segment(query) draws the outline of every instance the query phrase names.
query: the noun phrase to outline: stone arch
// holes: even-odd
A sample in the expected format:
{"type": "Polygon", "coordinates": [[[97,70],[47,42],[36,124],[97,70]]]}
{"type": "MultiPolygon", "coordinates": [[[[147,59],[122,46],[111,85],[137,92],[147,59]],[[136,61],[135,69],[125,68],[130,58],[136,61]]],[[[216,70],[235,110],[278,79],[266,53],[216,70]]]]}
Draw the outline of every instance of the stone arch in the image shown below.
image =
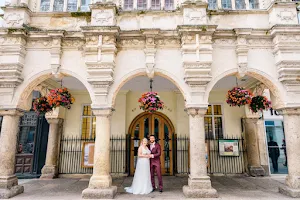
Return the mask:
{"type": "MultiPolygon", "coordinates": [[[[115,87],[111,87],[108,96],[108,102],[112,103],[111,104],[111,106],[114,106],[116,98],[117,95],[120,90],[126,83],[127,82],[132,79],[139,76],[147,76],[146,72],[144,68],[142,68],[140,69],[134,70],[126,74],[120,79],[114,83],[115,87]]],[[[189,97],[188,95],[189,93],[189,89],[187,85],[185,84],[180,83],[180,82],[177,77],[176,77],[172,74],[164,70],[156,68],[154,74],[162,77],[167,79],[173,83],[179,90],[183,96],[186,101],[188,101],[189,97]]]]}
{"type": "MultiPolygon", "coordinates": [[[[273,94],[272,99],[273,107],[278,108],[284,107],[285,98],[285,94],[286,92],[284,88],[280,82],[276,78],[272,77],[264,72],[260,70],[251,68],[249,68],[246,74],[246,75],[254,78],[260,81],[267,86],[268,89],[270,89],[272,96],[273,94]]],[[[227,76],[233,75],[237,75],[238,71],[237,69],[230,69],[220,74],[211,80],[208,84],[206,88],[206,90],[204,98],[204,102],[208,102],[209,95],[215,84],[223,78],[227,76]]]]}
{"type": "MultiPolygon", "coordinates": [[[[25,84],[20,85],[20,86],[14,96],[13,101],[13,105],[16,105],[17,108],[25,110],[28,110],[28,105],[26,105],[27,103],[28,98],[32,92],[39,84],[48,79],[54,76],[51,69],[47,70],[45,70],[34,74],[32,75],[27,79],[26,80],[25,84]]],[[[69,70],[63,69],[60,70],[60,71],[62,75],[72,76],[73,77],[80,81],[86,88],[87,89],[89,94],[92,101],[93,102],[95,98],[94,97],[94,93],[92,88],[90,84],[82,77],[76,73],[73,72],[69,70]]]]}

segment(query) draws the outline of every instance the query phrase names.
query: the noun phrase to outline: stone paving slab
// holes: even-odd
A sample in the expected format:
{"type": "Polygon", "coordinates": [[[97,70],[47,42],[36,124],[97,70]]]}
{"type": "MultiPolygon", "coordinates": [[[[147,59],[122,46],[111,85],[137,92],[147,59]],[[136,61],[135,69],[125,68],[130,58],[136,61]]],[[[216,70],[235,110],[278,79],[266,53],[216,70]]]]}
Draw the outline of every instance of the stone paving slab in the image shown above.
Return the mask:
{"type": "MultiPolygon", "coordinates": [[[[278,187],[284,183],[284,177],[277,177],[273,178],[269,177],[264,177],[256,178],[244,176],[212,176],[211,178],[213,186],[219,192],[219,199],[230,200],[244,200],[255,199],[260,200],[279,199],[277,200],[294,199],[278,193],[278,187]]],[[[58,178],[60,179],[48,180],[41,180],[37,179],[27,180],[19,180],[19,184],[24,186],[25,192],[22,194],[11,199],[14,200],[81,200],[81,193],[88,185],[88,179],[73,178],[58,178]]],[[[149,199],[154,199],[158,200],[163,199],[185,199],[185,198],[182,192],[182,186],[187,184],[187,177],[177,177],[172,176],[168,177],[163,177],[164,189],[164,193],[155,192],[145,195],[134,195],[125,193],[124,188],[131,185],[132,177],[113,178],[113,184],[118,187],[118,191],[116,199],[128,199],[132,200],[149,199]]]]}

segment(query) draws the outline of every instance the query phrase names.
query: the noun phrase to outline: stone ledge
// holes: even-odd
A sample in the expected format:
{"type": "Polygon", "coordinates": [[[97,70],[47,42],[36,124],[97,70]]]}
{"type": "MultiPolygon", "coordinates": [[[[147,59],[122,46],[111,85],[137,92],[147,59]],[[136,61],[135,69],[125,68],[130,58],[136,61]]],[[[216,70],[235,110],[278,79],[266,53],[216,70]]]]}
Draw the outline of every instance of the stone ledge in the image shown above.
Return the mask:
{"type": "Polygon", "coordinates": [[[249,169],[249,175],[254,177],[265,176],[266,172],[265,174],[265,171],[263,167],[254,167],[250,166],[249,169]]]}
{"type": "Polygon", "coordinates": [[[7,199],[15,196],[24,192],[24,187],[19,185],[16,185],[9,189],[0,189],[0,199],[7,199]]]}
{"type": "Polygon", "coordinates": [[[288,196],[295,198],[300,198],[300,189],[294,189],[287,186],[280,186],[279,189],[279,193],[281,193],[288,196]]]}
{"type": "Polygon", "coordinates": [[[85,199],[113,199],[115,196],[117,192],[117,187],[115,186],[111,186],[110,188],[96,189],[92,189],[88,188],[84,190],[83,190],[82,194],[82,198],[85,199]]]}
{"type": "Polygon", "coordinates": [[[218,195],[217,190],[213,189],[215,188],[207,189],[193,189],[188,186],[183,186],[183,195],[184,193],[185,197],[190,198],[218,198],[218,195]]]}

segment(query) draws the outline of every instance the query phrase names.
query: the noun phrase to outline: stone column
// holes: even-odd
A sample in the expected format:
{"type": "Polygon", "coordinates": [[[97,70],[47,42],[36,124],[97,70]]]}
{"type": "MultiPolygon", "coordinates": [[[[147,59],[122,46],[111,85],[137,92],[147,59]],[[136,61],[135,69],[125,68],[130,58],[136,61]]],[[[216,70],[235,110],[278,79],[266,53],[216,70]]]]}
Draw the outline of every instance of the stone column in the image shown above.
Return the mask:
{"type": "Polygon", "coordinates": [[[268,153],[267,142],[265,128],[264,124],[264,120],[263,119],[259,119],[257,123],[257,128],[258,132],[257,136],[259,151],[260,162],[261,168],[262,166],[265,171],[265,175],[269,175],[269,166],[268,153]]]}
{"type": "Polygon", "coordinates": [[[19,121],[22,113],[16,110],[7,110],[5,111],[0,111],[0,115],[4,117],[3,118],[0,139],[0,195],[0,199],[7,199],[17,195],[24,192],[23,186],[18,185],[18,180],[15,174],[15,162],[17,139],[17,135],[19,131],[19,121]]]}
{"type": "Polygon", "coordinates": [[[265,175],[265,171],[263,167],[261,166],[260,161],[259,145],[258,140],[258,134],[263,134],[257,132],[262,129],[259,128],[259,119],[258,117],[254,117],[252,118],[245,118],[243,119],[245,127],[245,136],[247,148],[248,168],[250,176],[263,176],[265,175]]]}
{"type": "Polygon", "coordinates": [[[56,118],[48,118],[46,117],[49,124],[49,131],[47,149],[46,157],[46,161],[44,166],[42,169],[42,174],[40,178],[43,179],[52,179],[57,177],[58,173],[58,168],[57,164],[58,156],[59,133],[59,127],[63,120],[64,119],[56,118]]]}
{"type": "Polygon", "coordinates": [[[300,108],[288,108],[286,109],[280,111],[280,112],[284,117],[284,128],[286,144],[287,157],[288,161],[288,175],[286,178],[286,186],[280,187],[279,189],[280,193],[281,193],[294,197],[300,197],[300,133],[299,129],[300,125],[300,108]]]}
{"type": "Polygon", "coordinates": [[[190,144],[190,173],[188,181],[188,185],[183,187],[183,191],[184,195],[188,198],[214,198],[218,197],[217,191],[213,187],[212,189],[210,178],[207,174],[206,158],[205,141],[204,116],[206,112],[207,108],[187,108],[187,112],[189,116],[189,122],[190,144]]]}
{"type": "Polygon", "coordinates": [[[115,196],[117,191],[117,187],[112,185],[112,179],[110,173],[110,145],[111,123],[111,119],[112,109],[106,109],[93,110],[93,112],[96,117],[96,138],[95,142],[93,174],[90,180],[88,188],[82,192],[82,198],[87,199],[111,199],[115,196]]]}

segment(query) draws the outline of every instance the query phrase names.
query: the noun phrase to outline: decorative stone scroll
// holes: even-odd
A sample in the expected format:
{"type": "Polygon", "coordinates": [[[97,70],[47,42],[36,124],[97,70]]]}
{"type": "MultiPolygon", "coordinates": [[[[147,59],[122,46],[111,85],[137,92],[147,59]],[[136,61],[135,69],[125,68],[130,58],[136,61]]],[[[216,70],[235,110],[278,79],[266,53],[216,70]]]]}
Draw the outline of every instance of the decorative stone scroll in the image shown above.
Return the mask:
{"type": "Polygon", "coordinates": [[[103,3],[97,2],[96,4],[92,4],[90,7],[92,14],[91,25],[94,26],[115,26],[116,24],[115,13],[116,15],[116,8],[115,4],[109,3],[103,3]]]}

